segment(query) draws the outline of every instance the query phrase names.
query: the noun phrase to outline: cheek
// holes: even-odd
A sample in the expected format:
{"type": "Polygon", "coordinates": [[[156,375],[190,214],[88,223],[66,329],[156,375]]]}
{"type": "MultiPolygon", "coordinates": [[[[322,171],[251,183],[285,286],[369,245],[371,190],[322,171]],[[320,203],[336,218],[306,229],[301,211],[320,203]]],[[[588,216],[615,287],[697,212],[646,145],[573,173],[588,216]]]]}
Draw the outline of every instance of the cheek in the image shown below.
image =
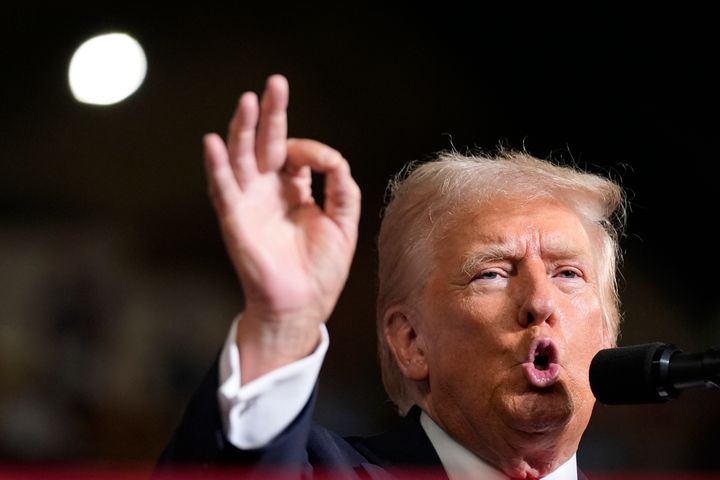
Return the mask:
{"type": "Polygon", "coordinates": [[[571,315],[566,316],[566,323],[563,328],[566,344],[566,349],[567,365],[577,379],[586,384],[590,362],[596,353],[605,346],[605,341],[602,310],[597,295],[586,295],[573,298],[570,305],[571,315]]]}
{"type": "Polygon", "coordinates": [[[462,376],[466,384],[482,384],[488,386],[508,368],[509,352],[514,351],[514,344],[506,326],[508,315],[505,311],[505,302],[481,301],[476,297],[470,296],[446,303],[442,311],[436,310],[435,322],[432,328],[428,330],[429,337],[426,344],[428,349],[430,366],[434,366],[438,377],[443,371],[447,378],[462,376]]]}
{"type": "Polygon", "coordinates": [[[512,348],[512,342],[504,341],[514,330],[513,314],[506,298],[498,296],[485,296],[469,295],[454,303],[449,309],[451,313],[447,319],[448,325],[448,332],[453,338],[454,346],[458,352],[463,351],[484,362],[495,361],[500,358],[512,348]]]}

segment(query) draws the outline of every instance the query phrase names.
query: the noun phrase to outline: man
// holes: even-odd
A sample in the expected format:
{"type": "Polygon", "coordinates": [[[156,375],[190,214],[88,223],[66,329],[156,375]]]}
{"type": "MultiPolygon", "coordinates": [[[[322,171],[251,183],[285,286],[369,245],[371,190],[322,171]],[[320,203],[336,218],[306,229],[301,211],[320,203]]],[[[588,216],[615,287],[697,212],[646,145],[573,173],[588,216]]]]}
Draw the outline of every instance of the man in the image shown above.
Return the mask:
{"type": "Polygon", "coordinates": [[[442,478],[579,478],[574,457],[594,404],[586,373],[597,350],[614,345],[619,317],[615,281],[617,235],[611,224],[624,204],[621,188],[606,179],[511,152],[494,159],[448,154],[410,170],[394,184],[379,236],[378,336],[384,384],[405,420],[399,430],[367,439],[342,439],[311,423],[315,381],[328,343],[325,326],[347,277],[356,242],[361,193],[340,153],[313,140],[286,139],[287,80],[277,75],[269,78],[261,104],[253,93],[244,93],[232,120],[226,146],[214,133],[204,139],[210,192],[228,252],[243,287],[247,307],[234,325],[218,363],[193,401],[182,425],[160,462],[190,461],[206,464],[274,465],[305,475],[324,468],[334,473],[384,478],[405,468],[435,467],[442,478]],[[310,170],[326,174],[324,207],[314,203],[310,188],[310,170]]]}

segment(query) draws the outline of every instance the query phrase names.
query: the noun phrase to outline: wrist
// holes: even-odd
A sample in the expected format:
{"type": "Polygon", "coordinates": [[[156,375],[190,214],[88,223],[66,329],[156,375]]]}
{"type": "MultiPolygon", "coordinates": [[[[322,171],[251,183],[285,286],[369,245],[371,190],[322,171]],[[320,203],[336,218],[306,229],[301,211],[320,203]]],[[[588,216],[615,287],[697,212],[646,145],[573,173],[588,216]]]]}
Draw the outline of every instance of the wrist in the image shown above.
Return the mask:
{"type": "Polygon", "coordinates": [[[238,346],[240,357],[242,383],[245,384],[266,373],[306,357],[316,349],[321,339],[319,326],[321,322],[300,319],[277,321],[257,317],[247,310],[238,323],[235,340],[238,346]]]}

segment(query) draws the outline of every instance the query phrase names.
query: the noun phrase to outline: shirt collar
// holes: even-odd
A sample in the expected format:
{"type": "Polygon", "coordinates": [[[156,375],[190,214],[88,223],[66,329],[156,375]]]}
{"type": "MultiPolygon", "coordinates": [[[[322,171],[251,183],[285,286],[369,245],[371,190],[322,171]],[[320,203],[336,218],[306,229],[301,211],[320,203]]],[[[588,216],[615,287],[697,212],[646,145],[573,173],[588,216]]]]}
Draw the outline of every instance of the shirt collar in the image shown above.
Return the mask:
{"type": "MultiPolygon", "coordinates": [[[[433,421],[426,413],[422,412],[420,418],[420,423],[429,439],[435,449],[450,480],[468,480],[472,479],[495,480],[508,480],[504,474],[465,448],[452,438],[433,421]]],[[[542,478],[544,480],[577,480],[576,454],[554,471],[542,478]]]]}

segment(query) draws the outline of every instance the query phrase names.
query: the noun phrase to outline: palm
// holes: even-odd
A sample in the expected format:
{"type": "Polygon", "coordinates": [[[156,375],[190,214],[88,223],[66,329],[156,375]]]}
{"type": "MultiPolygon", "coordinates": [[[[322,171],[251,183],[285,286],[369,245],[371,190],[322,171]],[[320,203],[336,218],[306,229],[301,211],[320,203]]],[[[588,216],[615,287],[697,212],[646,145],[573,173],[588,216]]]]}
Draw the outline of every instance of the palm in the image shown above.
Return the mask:
{"type": "Polygon", "coordinates": [[[345,280],[354,249],[354,238],[350,238],[321,208],[309,200],[311,194],[308,184],[306,192],[299,192],[296,184],[281,174],[272,173],[256,180],[242,195],[242,200],[235,205],[223,226],[224,238],[243,285],[247,308],[261,309],[269,315],[299,315],[304,309],[326,318],[338,297],[345,280]]]}

